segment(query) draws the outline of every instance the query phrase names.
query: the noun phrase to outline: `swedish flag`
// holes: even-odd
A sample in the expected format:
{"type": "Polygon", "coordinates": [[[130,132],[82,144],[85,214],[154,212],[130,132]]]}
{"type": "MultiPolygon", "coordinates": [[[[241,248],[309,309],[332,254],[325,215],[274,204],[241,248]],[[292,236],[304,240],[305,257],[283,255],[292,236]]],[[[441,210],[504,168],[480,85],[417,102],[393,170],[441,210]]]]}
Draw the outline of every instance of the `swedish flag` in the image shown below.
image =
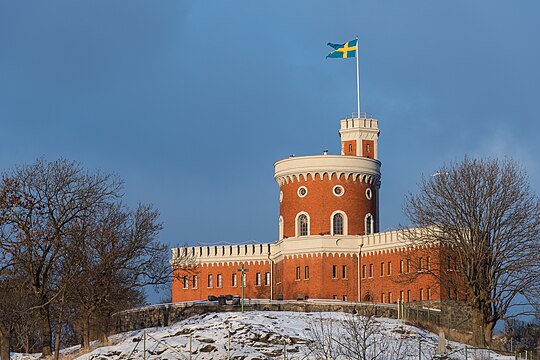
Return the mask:
{"type": "Polygon", "coordinates": [[[358,39],[356,39],[343,44],[336,44],[328,43],[327,45],[335,49],[335,50],[330,53],[326,58],[346,58],[355,57],[356,55],[357,47],[357,43],[358,39]]]}

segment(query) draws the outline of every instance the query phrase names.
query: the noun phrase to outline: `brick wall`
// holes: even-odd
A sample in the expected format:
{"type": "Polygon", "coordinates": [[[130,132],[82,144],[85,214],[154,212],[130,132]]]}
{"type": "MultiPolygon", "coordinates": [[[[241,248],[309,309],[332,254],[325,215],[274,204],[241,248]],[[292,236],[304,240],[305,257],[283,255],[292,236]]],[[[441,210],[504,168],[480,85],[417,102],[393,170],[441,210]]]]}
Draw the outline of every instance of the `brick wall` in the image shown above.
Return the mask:
{"type": "MultiPolygon", "coordinates": [[[[268,273],[273,282],[273,299],[281,298],[286,300],[309,299],[332,299],[358,301],[358,285],[361,290],[360,301],[370,301],[395,304],[400,297],[407,302],[446,299],[447,292],[438,279],[440,262],[438,249],[404,249],[363,253],[360,262],[360,281],[358,281],[358,254],[306,254],[295,256],[287,256],[275,263],[272,271],[270,261],[254,261],[245,263],[245,268],[250,270],[246,275],[245,298],[269,299],[271,290],[266,281],[268,273]],[[260,274],[260,283],[257,285],[257,274],[260,274]]],[[[195,267],[175,270],[172,288],[172,301],[206,300],[209,295],[241,295],[240,273],[236,270],[240,268],[240,262],[202,264],[195,267]],[[197,287],[193,286],[193,276],[197,276],[197,287]],[[236,286],[233,285],[232,275],[236,273],[236,286]],[[184,287],[184,276],[188,276],[187,287],[184,287]],[[209,286],[209,275],[212,275],[212,286],[209,286]],[[217,281],[221,274],[221,284],[217,281]]]]}
{"type": "MultiPolygon", "coordinates": [[[[220,295],[241,295],[241,274],[237,271],[242,265],[238,262],[231,262],[228,263],[203,264],[182,269],[176,269],[173,274],[172,291],[172,301],[176,302],[194,300],[202,300],[207,299],[209,295],[219,296],[220,295]],[[187,287],[184,286],[184,276],[188,276],[188,282],[187,287]],[[193,287],[193,277],[197,277],[197,287],[193,287]],[[236,274],[236,285],[233,285],[233,274],[236,274]],[[212,275],[212,285],[209,284],[209,276],[212,275]],[[217,281],[221,275],[221,284],[217,281]]],[[[270,261],[256,261],[254,262],[246,262],[244,266],[249,270],[245,275],[246,284],[244,290],[246,298],[270,298],[270,283],[266,284],[266,273],[270,273],[270,261]],[[260,284],[256,285],[257,274],[260,274],[260,284]]]]}
{"type": "Polygon", "coordinates": [[[342,174],[338,180],[335,175],[330,180],[325,173],[323,179],[317,174],[314,179],[309,175],[307,180],[304,179],[282,185],[283,198],[280,207],[280,214],[283,218],[283,237],[295,237],[296,216],[300,212],[308,212],[310,219],[310,234],[331,234],[331,216],[334,211],[340,210],[346,213],[348,220],[348,235],[365,235],[365,217],[369,212],[376,217],[377,192],[374,185],[350,178],[346,179],[342,174]],[[344,189],[343,195],[339,197],[333,194],[332,188],[336,185],[341,185],[344,189]],[[305,197],[298,196],[298,189],[303,185],[309,191],[305,197]],[[371,188],[372,196],[371,200],[366,199],[366,188],[371,188]]]}

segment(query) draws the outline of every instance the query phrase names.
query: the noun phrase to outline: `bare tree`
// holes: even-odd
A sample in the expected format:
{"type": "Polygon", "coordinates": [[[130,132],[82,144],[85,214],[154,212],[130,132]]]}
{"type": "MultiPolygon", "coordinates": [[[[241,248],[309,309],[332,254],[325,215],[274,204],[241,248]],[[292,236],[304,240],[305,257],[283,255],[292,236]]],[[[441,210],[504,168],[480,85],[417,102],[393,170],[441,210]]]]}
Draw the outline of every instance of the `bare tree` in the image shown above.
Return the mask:
{"type": "Polygon", "coordinates": [[[403,210],[417,231],[406,232],[415,245],[439,248],[442,254],[447,254],[453,265],[439,267],[448,284],[464,291],[466,300],[472,310],[473,342],[478,345],[491,341],[494,327],[498,320],[508,318],[511,307],[521,308],[525,305],[537,305],[540,282],[540,202],[534,193],[530,190],[525,170],[510,159],[472,159],[467,157],[460,163],[453,163],[438,170],[436,174],[422,179],[418,194],[408,194],[403,210]]]}
{"type": "Polygon", "coordinates": [[[157,285],[169,283],[171,270],[167,262],[168,246],[158,241],[157,236],[162,227],[158,221],[159,213],[150,206],[140,204],[136,211],[132,211],[120,203],[98,206],[92,214],[73,223],[69,233],[68,261],[75,266],[76,274],[69,277],[70,295],[79,306],[83,348],[88,348],[92,337],[97,337],[103,341],[107,340],[110,317],[113,312],[140,305],[144,302],[143,287],[147,285],[157,285]]]}
{"type": "Polygon", "coordinates": [[[88,214],[91,208],[118,196],[120,184],[113,176],[99,173],[92,174],[84,170],[79,164],[61,159],[53,162],[38,160],[35,164],[19,166],[3,174],[0,186],[0,225],[1,229],[0,250],[8,256],[19,273],[29,280],[36,306],[34,307],[40,320],[40,332],[42,339],[42,352],[44,357],[51,354],[52,336],[50,318],[50,306],[59,294],[54,287],[53,281],[56,275],[57,265],[63,254],[66,237],[66,230],[73,221],[88,214]]]}
{"type": "Polygon", "coordinates": [[[317,318],[312,321],[309,325],[310,334],[307,336],[312,339],[310,346],[312,354],[315,359],[336,359],[339,357],[339,353],[338,349],[339,345],[335,340],[337,333],[339,330],[339,324],[336,324],[337,321],[331,318],[324,317],[320,312],[317,318]]]}
{"type": "Polygon", "coordinates": [[[321,313],[310,325],[310,336],[312,340],[310,346],[313,356],[318,359],[347,359],[370,360],[386,358],[391,359],[399,359],[404,358],[415,353],[408,338],[399,334],[388,334],[375,315],[375,307],[368,306],[361,309],[360,313],[346,314],[343,320],[323,317],[321,313]]]}

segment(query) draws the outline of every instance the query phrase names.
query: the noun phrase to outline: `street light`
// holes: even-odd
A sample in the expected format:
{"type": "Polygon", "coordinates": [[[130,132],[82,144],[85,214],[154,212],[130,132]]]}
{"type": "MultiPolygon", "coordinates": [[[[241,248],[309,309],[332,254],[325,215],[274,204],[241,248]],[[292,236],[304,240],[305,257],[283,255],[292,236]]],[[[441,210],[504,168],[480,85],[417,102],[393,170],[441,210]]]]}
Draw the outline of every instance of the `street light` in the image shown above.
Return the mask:
{"type": "Polygon", "coordinates": [[[241,298],[242,296],[241,305],[241,311],[243,314],[244,310],[244,296],[245,278],[245,273],[250,271],[249,270],[244,268],[244,263],[242,263],[240,269],[239,267],[236,271],[241,273],[241,298]]]}

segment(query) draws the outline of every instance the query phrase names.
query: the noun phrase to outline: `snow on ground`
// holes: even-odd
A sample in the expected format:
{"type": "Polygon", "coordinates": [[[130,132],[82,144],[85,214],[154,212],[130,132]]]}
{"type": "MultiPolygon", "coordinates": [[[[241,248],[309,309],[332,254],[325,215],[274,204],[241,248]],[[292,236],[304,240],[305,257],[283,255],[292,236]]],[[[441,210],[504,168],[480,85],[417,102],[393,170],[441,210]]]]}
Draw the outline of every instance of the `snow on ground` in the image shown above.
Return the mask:
{"type": "MultiPolygon", "coordinates": [[[[227,359],[229,348],[229,332],[230,334],[230,359],[259,359],[278,358],[297,359],[315,359],[320,346],[321,333],[321,329],[329,330],[339,338],[345,333],[344,326],[349,323],[352,315],[341,313],[310,313],[257,311],[242,313],[235,312],[225,313],[211,313],[195,316],[165,328],[154,328],[115,335],[110,338],[118,344],[112,346],[102,347],[76,358],[80,360],[129,359],[143,359],[143,347],[147,348],[146,359],[189,359],[190,347],[193,359],[203,360],[210,359],[227,359]],[[316,325],[323,323],[323,327],[316,325]]],[[[378,354],[377,359],[419,359],[419,342],[422,359],[431,359],[436,355],[439,341],[436,335],[408,325],[404,325],[401,321],[377,317],[377,330],[375,350],[378,354]]],[[[465,359],[465,345],[453,342],[446,342],[447,356],[451,359],[465,359]]],[[[475,351],[468,348],[468,359],[488,358],[487,350],[483,355],[480,350],[475,351]]],[[[491,353],[489,358],[496,360],[509,360],[514,358],[491,353]]],[[[18,356],[16,360],[30,360],[36,357],[18,356]]],[[[332,351],[335,356],[339,347],[334,341],[332,351]]],[[[373,352],[373,345],[370,341],[368,351],[370,357],[373,352]]]]}

